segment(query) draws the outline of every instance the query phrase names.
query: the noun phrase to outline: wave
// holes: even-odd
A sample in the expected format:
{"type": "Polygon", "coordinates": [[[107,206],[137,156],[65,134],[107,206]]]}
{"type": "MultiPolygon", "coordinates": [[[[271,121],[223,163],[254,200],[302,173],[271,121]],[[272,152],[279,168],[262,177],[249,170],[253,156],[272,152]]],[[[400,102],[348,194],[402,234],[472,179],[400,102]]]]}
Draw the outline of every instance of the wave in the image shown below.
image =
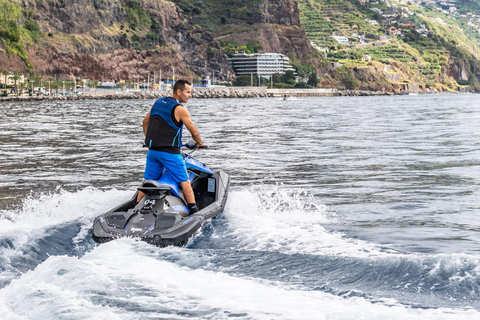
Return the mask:
{"type": "Polygon", "coordinates": [[[8,284],[12,279],[33,268],[45,260],[51,255],[81,255],[94,245],[88,235],[94,218],[130,196],[131,192],[115,190],[103,191],[90,187],[76,192],[65,191],[59,188],[54,192],[26,196],[17,208],[0,210],[0,288],[8,284]]]}
{"type": "MultiPolygon", "coordinates": [[[[374,302],[358,297],[345,298],[318,291],[307,291],[275,282],[252,278],[235,277],[221,272],[195,268],[199,261],[193,261],[193,267],[173,263],[151,254],[153,248],[147,244],[126,239],[121,239],[99,246],[81,258],[62,256],[50,257],[35,269],[28,272],[0,291],[0,312],[8,319],[32,319],[42,315],[42,319],[78,319],[91,318],[114,319],[227,319],[233,317],[243,319],[353,319],[406,319],[471,319],[479,316],[475,310],[457,310],[441,308],[427,310],[405,307],[392,300],[380,299],[374,302]]],[[[186,251],[180,248],[167,248],[166,251],[186,251]]]]}
{"type": "Polygon", "coordinates": [[[35,318],[35,311],[49,319],[100,317],[110,319],[166,318],[170,319],[239,317],[245,319],[319,319],[336,317],[340,319],[382,318],[399,319],[407,316],[420,319],[459,319],[477,316],[478,303],[480,276],[480,258],[464,254],[448,255],[406,254],[378,244],[351,238],[345,234],[328,230],[326,225],[338,223],[335,212],[305,191],[277,186],[263,186],[232,188],[225,212],[202,228],[184,248],[157,248],[144,243],[125,239],[97,246],[90,237],[90,230],[93,218],[132,196],[132,191],[85,189],[74,192],[59,189],[55,192],[26,197],[17,209],[0,210],[0,312],[11,318],[35,318]]]}
{"type": "Polygon", "coordinates": [[[248,189],[244,188],[232,191],[223,217],[212,226],[213,230],[207,230],[206,245],[196,244],[200,248],[214,248],[222,252],[216,260],[216,265],[220,266],[231,273],[270,279],[280,279],[284,282],[297,284],[308,291],[318,289],[338,295],[358,295],[368,298],[379,296],[388,297],[416,306],[470,306],[480,309],[477,296],[480,296],[480,257],[464,254],[415,254],[400,252],[385,246],[349,237],[345,234],[328,230],[325,226],[331,223],[338,223],[334,212],[306,192],[282,188],[262,186],[248,189]],[[266,275],[267,270],[275,275],[266,275]]]}
{"type": "Polygon", "coordinates": [[[230,192],[229,199],[224,213],[228,220],[228,228],[227,232],[236,244],[243,249],[266,251],[272,251],[290,254],[298,254],[337,255],[363,257],[380,256],[393,253],[393,251],[375,244],[347,237],[343,234],[327,230],[324,225],[336,222],[335,213],[325,205],[321,203],[311,195],[304,191],[290,190],[275,186],[262,186],[230,192]]]}

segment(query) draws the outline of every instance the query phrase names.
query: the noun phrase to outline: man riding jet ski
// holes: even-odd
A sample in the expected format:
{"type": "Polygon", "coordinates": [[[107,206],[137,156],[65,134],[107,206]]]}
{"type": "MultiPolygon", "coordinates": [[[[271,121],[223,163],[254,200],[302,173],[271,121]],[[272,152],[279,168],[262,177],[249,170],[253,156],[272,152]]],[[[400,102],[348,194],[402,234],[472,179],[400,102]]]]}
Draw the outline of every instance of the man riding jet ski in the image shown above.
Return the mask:
{"type": "Polygon", "coordinates": [[[229,177],[223,170],[213,171],[189,155],[184,155],[190,182],[197,202],[198,211],[192,214],[189,212],[185,198],[177,183],[173,181],[165,174],[158,180],[145,180],[130,200],[96,218],[93,225],[92,234],[94,240],[101,243],[122,237],[135,237],[157,246],[184,245],[188,240],[203,224],[207,220],[221,213],[224,209],[228,193],[229,177]],[[143,192],[145,196],[137,203],[136,199],[139,192],[143,192]]]}
{"type": "MultiPolygon", "coordinates": [[[[149,180],[158,180],[165,170],[170,179],[178,183],[183,191],[190,212],[194,213],[197,209],[194,195],[192,189],[187,173],[185,163],[180,150],[182,139],[183,126],[185,125],[187,129],[196,143],[198,148],[202,148],[206,147],[203,143],[200,134],[193,123],[187,110],[181,103],[186,103],[191,96],[191,84],[185,80],[179,80],[174,84],[173,93],[171,97],[166,96],[156,100],[153,106],[143,120],[143,129],[145,136],[145,144],[149,149],[147,157],[144,179],[149,180]]],[[[136,201],[140,201],[144,194],[141,190],[136,201]]]]}
{"type": "Polygon", "coordinates": [[[225,204],[228,185],[228,177],[222,170],[214,173],[204,165],[189,156],[183,156],[180,150],[184,123],[196,142],[189,147],[194,148],[206,148],[196,128],[191,120],[190,115],[181,103],[187,102],[191,95],[191,84],[185,80],[178,80],[174,85],[172,97],[163,97],[157,100],[143,121],[143,130],[145,134],[145,144],[149,149],[144,177],[146,181],[139,187],[135,198],[125,204],[98,218],[94,224],[93,236],[96,241],[106,241],[112,238],[111,234],[118,236],[133,235],[159,245],[184,243],[193,232],[199,228],[203,221],[221,212],[225,204]],[[123,228],[124,233],[108,227],[123,228]],[[194,215],[199,210],[204,212],[199,215],[194,215]],[[180,184],[182,191],[178,191],[180,184]]]}

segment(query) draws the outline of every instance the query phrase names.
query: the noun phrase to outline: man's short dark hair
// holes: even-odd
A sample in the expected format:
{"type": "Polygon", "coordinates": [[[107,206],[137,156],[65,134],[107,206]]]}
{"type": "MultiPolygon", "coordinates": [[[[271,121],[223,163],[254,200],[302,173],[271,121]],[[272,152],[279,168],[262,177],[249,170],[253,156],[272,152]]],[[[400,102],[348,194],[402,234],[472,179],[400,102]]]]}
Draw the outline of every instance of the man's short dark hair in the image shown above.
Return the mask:
{"type": "Polygon", "coordinates": [[[179,88],[182,91],[186,90],[185,89],[185,85],[190,85],[191,87],[191,83],[187,80],[177,80],[175,83],[173,90],[173,93],[176,93],[179,88]]]}

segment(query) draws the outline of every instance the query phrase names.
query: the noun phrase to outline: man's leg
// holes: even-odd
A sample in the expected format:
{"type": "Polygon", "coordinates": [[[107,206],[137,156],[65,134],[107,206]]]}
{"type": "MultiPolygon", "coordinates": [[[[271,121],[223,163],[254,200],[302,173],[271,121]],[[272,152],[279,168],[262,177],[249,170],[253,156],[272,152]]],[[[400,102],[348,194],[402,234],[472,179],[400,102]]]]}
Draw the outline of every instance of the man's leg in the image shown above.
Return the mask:
{"type": "Polygon", "coordinates": [[[146,194],[141,191],[139,191],[137,197],[137,203],[141,201],[145,196],[145,195],[146,194]]]}
{"type": "Polygon", "coordinates": [[[184,160],[182,154],[174,154],[162,153],[161,159],[162,163],[166,170],[166,174],[174,181],[178,183],[182,190],[189,209],[190,213],[194,213],[198,211],[195,201],[195,197],[191,185],[184,160]]]}
{"type": "Polygon", "coordinates": [[[179,183],[183,191],[184,196],[187,203],[195,203],[195,198],[191,184],[189,180],[179,183]]]}
{"type": "MultiPolygon", "coordinates": [[[[164,169],[163,165],[158,158],[159,154],[155,151],[149,150],[146,157],[146,165],[144,175],[144,181],[147,180],[156,180],[160,179],[161,176],[164,169]]],[[[145,193],[139,191],[137,197],[137,203],[141,201],[145,196],[145,193]]]]}
{"type": "Polygon", "coordinates": [[[194,213],[198,211],[196,204],[194,193],[189,180],[185,181],[178,184],[181,186],[186,202],[187,202],[190,213],[194,213]]]}

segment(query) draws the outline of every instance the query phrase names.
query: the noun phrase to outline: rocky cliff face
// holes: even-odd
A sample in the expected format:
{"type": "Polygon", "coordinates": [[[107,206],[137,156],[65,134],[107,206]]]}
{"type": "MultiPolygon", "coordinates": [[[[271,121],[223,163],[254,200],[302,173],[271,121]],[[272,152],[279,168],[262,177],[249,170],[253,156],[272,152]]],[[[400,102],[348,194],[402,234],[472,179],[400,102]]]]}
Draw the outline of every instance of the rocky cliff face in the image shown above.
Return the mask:
{"type": "MultiPolygon", "coordinates": [[[[225,55],[218,44],[209,33],[194,26],[191,22],[179,13],[174,3],[157,0],[120,0],[72,0],[67,2],[63,0],[24,0],[23,7],[34,10],[34,19],[38,24],[43,34],[38,43],[27,46],[26,51],[34,66],[34,71],[41,74],[58,78],[87,77],[94,79],[144,79],[150,73],[162,70],[164,75],[171,74],[173,67],[177,77],[185,77],[202,76],[211,73],[213,69],[218,78],[227,78],[233,76],[225,55]],[[146,26],[142,26],[138,21],[138,12],[144,13],[143,18],[146,26]]],[[[23,62],[15,56],[7,58],[4,52],[0,51],[0,68],[11,70],[27,71],[23,62]]]]}
{"type": "MultiPolygon", "coordinates": [[[[37,43],[31,43],[25,47],[28,57],[32,63],[34,72],[50,77],[63,78],[86,77],[99,80],[130,79],[146,79],[148,75],[162,70],[164,76],[171,73],[173,68],[177,77],[200,77],[214,73],[217,79],[225,79],[235,77],[227,62],[227,57],[217,41],[224,38],[233,40],[241,44],[253,39],[263,47],[259,52],[281,52],[285,54],[293,53],[296,58],[302,59],[313,50],[300,24],[298,8],[293,0],[224,0],[220,3],[216,0],[202,0],[197,3],[206,12],[204,21],[192,12],[191,3],[186,0],[173,0],[176,3],[160,0],[22,0],[23,9],[33,11],[33,20],[39,25],[42,35],[37,43]],[[219,17],[227,17],[237,31],[226,36],[211,29],[212,22],[221,25],[219,17]]],[[[7,58],[0,44],[0,68],[26,72],[25,62],[15,56],[7,58]]]]}
{"type": "Polygon", "coordinates": [[[453,78],[458,81],[458,80],[462,80],[467,81],[468,79],[469,74],[469,70],[467,70],[467,66],[466,66],[464,61],[463,60],[460,64],[452,60],[450,60],[448,65],[447,76],[449,76],[453,78]]]}
{"type": "Polygon", "coordinates": [[[56,32],[68,34],[83,34],[98,30],[102,27],[109,27],[116,23],[126,21],[127,15],[121,8],[121,3],[117,1],[87,0],[74,0],[67,3],[64,1],[32,1],[26,2],[26,6],[32,6],[36,9],[34,18],[41,23],[42,31],[49,32],[56,32]]]}
{"type": "MultiPolygon", "coordinates": [[[[303,28],[301,27],[298,8],[296,4],[293,0],[227,0],[221,1],[221,6],[218,5],[218,1],[210,2],[204,0],[202,10],[209,12],[208,16],[193,16],[196,21],[203,26],[208,26],[211,22],[210,16],[219,17],[224,17],[225,24],[219,24],[218,29],[214,31],[215,39],[224,41],[230,40],[237,44],[245,44],[249,40],[253,40],[258,44],[264,46],[258,52],[278,52],[286,54],[293,53],[298,58],[303,59],[314,50],[311,45],[303,28]]],[[[173,0],[181,6],[185,6],[187,0],[173,0]]]]}

